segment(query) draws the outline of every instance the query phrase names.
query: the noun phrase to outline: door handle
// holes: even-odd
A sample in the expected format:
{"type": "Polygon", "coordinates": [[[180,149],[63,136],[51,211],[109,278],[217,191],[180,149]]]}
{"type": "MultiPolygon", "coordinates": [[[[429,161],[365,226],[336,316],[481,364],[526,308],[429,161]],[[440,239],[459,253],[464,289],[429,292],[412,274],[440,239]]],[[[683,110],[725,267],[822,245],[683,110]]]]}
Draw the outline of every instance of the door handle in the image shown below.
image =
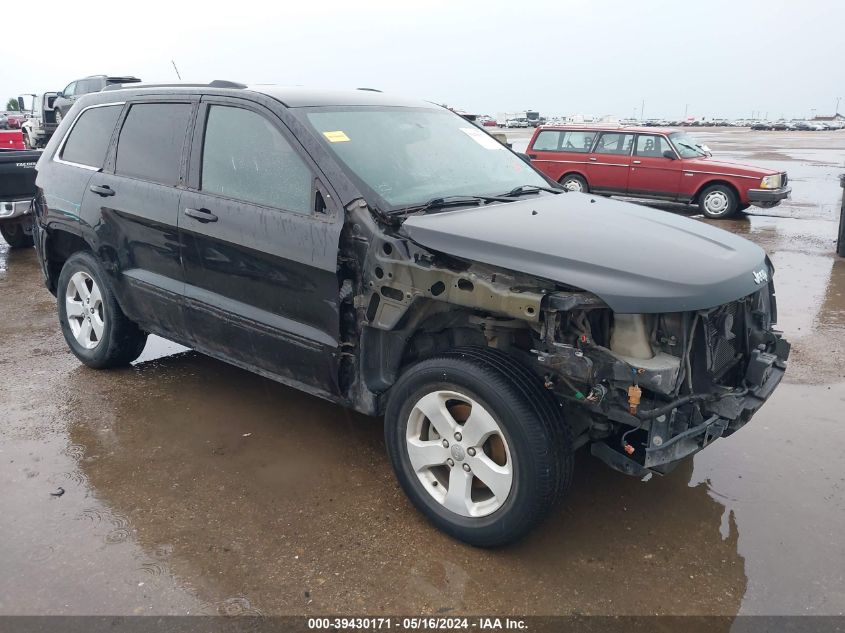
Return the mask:
{"type": "Polygon", "coordinates": [[[633,160],[632,163],[635,164],[641,164],[641,161],[639,160],[633,160]]]}
{"type": "Polygon", "coordinates": [[[199,209],[185,208],[183,213],[187,216],[195,219],[203,223],[214,222],[218,221],[218,217],[209,210],[204,208],[199,209]]]}
{"type": "Polygon", "coordinates": [[[589,160],[591,161],[595,161],[598,159],[595,157],[590,157],[589,160]]]}
{"type": "Polygon", "coordinates": [[[101,186],[97,185],[93,185],[89,187],[90,191],[94,193],[103,197],[113,196],[116,192],[107,185],[103,185],[101,186]]]}

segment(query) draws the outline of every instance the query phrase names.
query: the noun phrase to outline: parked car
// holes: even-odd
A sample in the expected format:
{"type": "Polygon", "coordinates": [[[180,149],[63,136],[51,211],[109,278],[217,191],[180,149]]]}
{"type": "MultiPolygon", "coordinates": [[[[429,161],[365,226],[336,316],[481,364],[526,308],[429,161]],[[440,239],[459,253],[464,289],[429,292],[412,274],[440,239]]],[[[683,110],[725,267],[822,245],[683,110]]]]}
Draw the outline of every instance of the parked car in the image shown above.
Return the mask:
{"type": "Polygon", "coordinates": [[[54,105],[58,92],[47,92],[40,95],[32,94],[18,97],[19,108],[23,112],[28,112],[29,116],[23,124],[22,128],[25,143],[28,148],[43,148],[57,127],[54,105]],[[30,97],[30,104],[26,103],[25,97],[30,97]]]}
{"type": "Polygon", "coordinates": [[[24,122],[25,118],[22,114],[12,114],[10,113],[6,115],[9,129],[21,129],[22,123],[24,122]]]}
{"type": "Polygon", "coordinates": [[[69,110],[77,98],[86,94],[102,91],[108,86],[113,85],[139,83],[140,79],[130,76],[118,76],[92,75],[69,83],[63,90],[58,92],[53,104],[56,124],[60,124],[62,118],[69,110]]]}
{"type": "MultiPolygon", "coordinates": [[[[0,234],[11,248],[21,248],[33,246],[31,204],[35,194],[35,165],[42,152],[23,151],[22,139],[15,150],[0,150],[0,234]]],[[[14,134],[21,136],[21,131],[15,131],[14,134]]]]}
{"type": "Polygon", "coordinates": [[[764,121],[757,121],[752,124],[751,127],[752,130],[762,130],[767,131],[773,129],[772,125],[768,122],[764,121]]]}
{"type": "Polygon", "coordinates": [[[698,204],[703,214],[711,218],[725,218],[752,205],[770,207],[787,198],[791,190],[787,185],[787,174],[764,168],[713,160],[706,147],[699,144],[686,133],[665,128],[632,128],[570,127],[562,126],[537,129],[525,150],[534,165],[547,176],[569,190],[698,204]]]}
{"type": "Polygon", "coordinates": [[[759,246],[706,224],[636,205],[568,192],[554,185],[509,149],[453,112],[429,103],[368,91],[339,92],[215,82],[206,86],[155,86],[90,94],[78,100],[38,161],[36,246],[47,287],[56,295],[60,326],[70,350],[93,369],[125,365],[139,356],[148,333],[156,333],[205,353],[370,415],[384,415],[386,446],[399,482],[413,503],[436,525],[456,537],[481,547],[518,539],[546,515],[571,481],[575,448],[584,446],[613,468],[636,476],[667,472],[682,459],[744,426],[783,377],[789,346],[774,328],[773,266],[759,246]]]}
{"type": "Polygon", "coordinates": [[[8,118],[6,114],[4,113],[0,113],[0,130],[6,130],[10,129],[8,118]]]}

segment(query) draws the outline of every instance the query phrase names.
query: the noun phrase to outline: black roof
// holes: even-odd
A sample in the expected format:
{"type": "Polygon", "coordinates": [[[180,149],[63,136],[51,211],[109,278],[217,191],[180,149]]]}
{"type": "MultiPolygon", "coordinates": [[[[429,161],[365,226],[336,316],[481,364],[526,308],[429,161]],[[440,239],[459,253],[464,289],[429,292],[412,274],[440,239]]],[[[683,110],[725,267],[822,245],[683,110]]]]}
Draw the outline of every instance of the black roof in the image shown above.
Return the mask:
{"type": "Polygon", "coordinates": [[[182,90],[204,93],[203,87],[215,93],[246,90],[263,94],[274,99],[291,108],[329,106],[393,106],[434,108],[433,104],[421,100],[388,94],[374,89],[364,88],[343,90],[302,87],[286,87],[270,84],[254,84],[250,85],[224,80],[216,80],[209,83],[185,83],[153,84],[135,83],[123,86],[117,85],[107,87],[106,91],[111,92],[128,90],[135,94],[143,94],[147,92],[159,92],[163,89],[176,92],[182,90]]]}

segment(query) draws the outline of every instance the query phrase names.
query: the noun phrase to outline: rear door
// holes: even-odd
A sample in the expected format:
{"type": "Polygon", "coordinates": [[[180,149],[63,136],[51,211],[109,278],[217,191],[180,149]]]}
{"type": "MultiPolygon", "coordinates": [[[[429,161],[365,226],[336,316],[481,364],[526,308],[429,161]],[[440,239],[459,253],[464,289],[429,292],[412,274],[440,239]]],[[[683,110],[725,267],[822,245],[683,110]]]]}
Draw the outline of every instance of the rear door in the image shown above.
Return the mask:
{"type": "Polygon", "coordinates": [[[577,173],[587,178],[586,170],[589,163],[589,153],[596,134],[593,130],[553,130],[540,130],[528,152],[533,165],[550,178],[558,182],[566,173],[577,173]]]}
{"type": "Polygon", "coordinates": [[[184,342],[184,323],[180,306],[184,283],[181,265],[177,218],[186,157],[186,140],[199,99],[187,96],[170,99],[142,99],[128,104],[118,125],[117,141],[103,173],[94,174],[85,193],[84,206],[97,206],[97,213],[91,214],[100,220],[96,230],[100,243],[100,256],[115,275],[115,291],[123,309],[129,317],[151,331],[184,342]]]}
{"type": "Polygon", "coordinates": [[[204,97],[192,142],[190,187],[181,197],[179,223],[183,249],[186,312],[196,348],[329,394],[338,394],[337,375],[339,336],[337,254],[343,218],[315,165],[276,114],[248,100],[204,97]]]}
{"type": "Polygon", "coordinates": [[[622,194],[627,191],[628,177],[634,138],[634,133],[620,131],[600,133],[592,152],[588,157],[587,174],[588,183],[591,190],[622,194]]]}
{"type": "Polygon", "coordinates": [[[642,195],[664,199],[673,200],[677,199],[683,164],[667,139],[663,135],[638,134],[631,163],[628,184],[628,193],[634,195],[642,195]],[[664,152],[670,152],[673,158],[665,157],[664,152]]]}

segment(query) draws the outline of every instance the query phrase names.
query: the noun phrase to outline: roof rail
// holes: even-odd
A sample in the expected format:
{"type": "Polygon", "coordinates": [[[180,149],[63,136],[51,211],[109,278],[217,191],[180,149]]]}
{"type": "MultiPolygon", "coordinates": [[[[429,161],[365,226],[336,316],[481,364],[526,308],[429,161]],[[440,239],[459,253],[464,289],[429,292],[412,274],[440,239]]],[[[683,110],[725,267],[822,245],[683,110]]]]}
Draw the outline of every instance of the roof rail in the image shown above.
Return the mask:
{"type": "Polygon", "coordinates": [[[209,83],[191,83],[187,82],[173,83],[147,84],[148,83],[136,84],[132,83],[127,85],[121,84],[111,84],[105,87],[103,91],[114,90],[118,90],[128,88],[169,88],[173,87],[177,88],[182,87],[190,88],[199,87],[246,89],[248,86],[242,83],[225,80],[214,80],[209,83]]]}
{"type": "Polygon", "coordinates": [[[357,90],[362,91],[366,91],[382,93],[383,91],[379,89],[372,88],[360,87],[361,88],[357,88],[357,90]]]}

